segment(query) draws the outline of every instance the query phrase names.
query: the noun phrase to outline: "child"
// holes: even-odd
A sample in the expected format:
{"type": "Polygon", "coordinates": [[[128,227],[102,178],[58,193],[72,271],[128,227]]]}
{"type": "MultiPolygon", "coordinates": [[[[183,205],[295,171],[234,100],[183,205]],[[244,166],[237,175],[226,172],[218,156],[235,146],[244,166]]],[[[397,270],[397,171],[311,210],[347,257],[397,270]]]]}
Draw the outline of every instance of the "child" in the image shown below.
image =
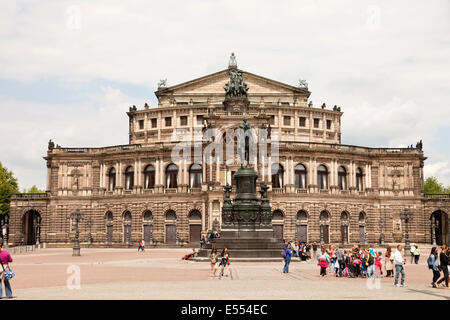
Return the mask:
{"type": "Polygon", "coordinates": [[[330,259],[328,254],[326,251],[322,250],[323,253],[319,254],[318,257],[318,264],[320,267],[320,276],[325,277],[326,275],[326,270],[330,263],[330,259]]]}
{"type": "Polygon", "coordinates": [[[382,276],[381,275],[383,274],[382,269],[382,262],[383,256],[382,258],[382,253],[380,250],[377,254],[375,261],[375,271],[376,275],[382,276]]]}

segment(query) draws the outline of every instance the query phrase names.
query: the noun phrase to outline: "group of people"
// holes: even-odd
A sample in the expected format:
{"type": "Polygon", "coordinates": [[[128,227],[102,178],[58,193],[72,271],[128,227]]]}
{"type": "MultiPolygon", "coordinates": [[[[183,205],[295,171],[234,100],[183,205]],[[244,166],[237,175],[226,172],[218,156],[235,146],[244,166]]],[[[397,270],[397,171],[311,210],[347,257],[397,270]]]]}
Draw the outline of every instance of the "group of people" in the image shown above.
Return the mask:
{"type": "MultiPolygon", "coordinates": [[[[314,257],[320,269],[320,276],[325,277],[332,274],[336,277],[347,277],[352,278],[365,277],[394,277],[394,286],[400,287],[407,286],[405,283],[405,267],[406,261],[403,255],[403,246],[399,244],[394,252],[388,245],[385,252],[377,251],[372,248],[361,248],[356,246],[351,249],[345,249],[343,244],[337,246],[322,246],[317,254],[317,243],[309,244],[283,240],[284,246],[282,253],[284,261],[283,273],[288,273],[292,256],[306,257],[300,260],[306,260],[314,257]]],[[[437,247],[433,247],[427,262],[429,268],[433,273],[432,287],[436,288],[441,285],[448,289],[450,253],[446,245],[442,245],[440,254],[437,247]],[[442,271],[443,275],[439,280],[442,271]]],[[[420,256],[419,245],[413,244],[410,249],[411,259],[411,263],[419,264],[420,256]]]]}
{"type": "Polygon", "coordinates": [[[212,248],[211,252],[209,256],[210,261],[211,265],[211,272],[213,277],[216,277],[216,273],[218,269],[220,269],[219,278],[220,280],[222,276],[224,276],[228,277],[228,271],[230,267],[230,260],[228,250],[225,246],[219,254],[216,248],[212,248]]]}
{"type": "Polygon", "coordinates": [[[221,236],[220,232],[214,231],[208,231],[208,233],[206,237],[204,235],[201,237],[200,244],[200,248],[204,248],[204,245],[210,242],[211,240],[212,239],[221,238],[221,236]]]}

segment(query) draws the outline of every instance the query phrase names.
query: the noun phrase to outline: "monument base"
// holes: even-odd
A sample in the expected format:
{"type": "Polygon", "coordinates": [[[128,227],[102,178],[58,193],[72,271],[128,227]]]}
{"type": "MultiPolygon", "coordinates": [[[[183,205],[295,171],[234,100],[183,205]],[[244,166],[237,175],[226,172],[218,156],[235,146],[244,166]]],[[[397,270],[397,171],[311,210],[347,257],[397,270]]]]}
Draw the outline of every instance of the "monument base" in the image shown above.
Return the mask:
{"type": "Polygon", "coordinates": [[[271,229],[265,230],[264,229],[258,230],[234,229],[225,230],[227,229],[221,231],[221,238],[212,239],[210,243],[206,244],[203,249],[199,249],[199,257],[208,257],[213,247],[215,247],[220,254],[222,249],[226,247],[229,253],[230,259],[237,258],[281,258],[281,252],[283,248],[282,240],[273,237],[273,232],[271,229]]]}

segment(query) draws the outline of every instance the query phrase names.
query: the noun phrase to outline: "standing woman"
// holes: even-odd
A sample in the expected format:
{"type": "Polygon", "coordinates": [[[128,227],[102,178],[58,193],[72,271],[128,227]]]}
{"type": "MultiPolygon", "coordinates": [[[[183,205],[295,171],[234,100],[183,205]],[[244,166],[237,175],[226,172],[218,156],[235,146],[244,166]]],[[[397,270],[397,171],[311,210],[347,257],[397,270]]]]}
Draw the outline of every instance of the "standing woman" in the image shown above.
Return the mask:
{"type": "Polygon", "coordinates": [[[391,247],[389,246],[387,246],[387,250],[385,256],[385,261],[386,277],[392,277],[394,276],[393,271],[393,254],[391,251],[391,247]]]}
{"type": "Polygon", "coordinates": [[[439,278],[440,277],[440,273],[438,265],[438,251],[437,247],[432,247],[431,251],[430,256],[427,261],[428,263],[428,267],[432,270],[433,274],[432,282],[431,284],[433,288],[437,288],[436,282],[439,278]]]}
{"type": "Polygon", "coordinates": [[[414,251],[414,260],[415,264],[418,264],[420,256],[420,252],[417,244],[416,247],[414,251]]]}
{"type": "Polygon", "coordinates": [[[10,267],[9,264],[13,261],[9,252],[1,249],[3,249],[3,246],[0,242],[0,265],[1,263],[0,270],[0,298],[2,298],[2,282],[4,283],[6,294],[6,298],[13,298],[12,293],[10,282],[4,275],[5,270],[10,267]]]}
{"type": "MultiPolygon", "coordinates": [[[[226,247],[222,249],[221,256],[221,261],[219,266],[221,267],[221,270],[219,278],[223,276],[224,276],[224,271],[225,268],[228,268],[229,264],[229,256],[227,248],[226,247]]],[[[225,276],[229,276],[227,275],[225,275],[225,276]]]]}
{"type": "Polygon", "coordinates": [[[440,268],[443,272],[443,277],[436,283],[439,284],[440,284],[445,281],[445,285],[446,289],[449,289],[448,280],[449,278],[448,263],[449,265],[447,253],[448,249],[447,244],[446,246],[445,244],[441,246],[441,252],[439,256],[440,262],[440,268]]]}
{"type": "Polygon", "coordinates": [[[217,270],[216,262],[219,257],[217,253],[217,249],[214,247],[213,247],[209,256],[209,257],[211,264],[211,271],[214,278],[215,276],[215,274],[217,270]]]}

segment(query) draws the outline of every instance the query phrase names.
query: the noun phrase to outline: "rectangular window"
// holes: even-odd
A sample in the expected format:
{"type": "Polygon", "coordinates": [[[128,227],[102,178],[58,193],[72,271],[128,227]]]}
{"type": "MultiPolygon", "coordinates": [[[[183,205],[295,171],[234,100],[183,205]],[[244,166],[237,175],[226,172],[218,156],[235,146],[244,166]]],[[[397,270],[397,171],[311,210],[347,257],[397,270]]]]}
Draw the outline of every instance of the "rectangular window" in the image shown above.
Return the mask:
{"type": "Polygon", "coordinates": [[[165,126],[168,127],[172,126],[171,117],[165,117],[165,126]]]}
{"type": "Polygon", "coordinates": [[[157,126],[157,118],[152,118],[151,121],[151,126],[152,128],[156,128],[157,126]]]}
{"type": "Polygon", "coordinates": [[[327,120],[327,130],[330,130],[331,129],[331,125],[332,121],[331,120],[327,120]]]}
{"type": "Polygon", "coordinates": [[[144,120],[139,120],[139,128],[140,130],[144,129],[144,120]]]}
{"type": "Polygon", "coordinates": [[[289,102],[281,102],[281,105],[288,106],[290,105],[289,102]]]}
{"type": "Polygon", "coordinates": [[[187,124],[187,116],[180,116],[180,125],[182,126],[186,126],[187,124]]]}
{"type": "Polygon", "coordinates": [[[319,128],[319,124],[320,120],[319,118],[314,118],[314,128],[319,128]]]}
{"type": "Polygon", "coordinates": [[[197,121],[197,125],[203,125],[203,115],[197,115],[196,118],[197,121]]]}
{"type": "Polygon", "coordinates": [[[306,125],[306,117],[300,117],[299,120],[299,126],[301,127],[305,127],[306,125]]]}
{"type": "Polygon", "coordinates": [[[283,122],[285,126],[290,126],[290,122],[291,118],[290,116],[284,116],[284,122],[283,122]]]}
{"type": "Polygon", "coordinates": [[[274,125],[275,123],[275,116],[274,115],[270,115],[270,117],[269,121],[270,125],[274,125]]]}

